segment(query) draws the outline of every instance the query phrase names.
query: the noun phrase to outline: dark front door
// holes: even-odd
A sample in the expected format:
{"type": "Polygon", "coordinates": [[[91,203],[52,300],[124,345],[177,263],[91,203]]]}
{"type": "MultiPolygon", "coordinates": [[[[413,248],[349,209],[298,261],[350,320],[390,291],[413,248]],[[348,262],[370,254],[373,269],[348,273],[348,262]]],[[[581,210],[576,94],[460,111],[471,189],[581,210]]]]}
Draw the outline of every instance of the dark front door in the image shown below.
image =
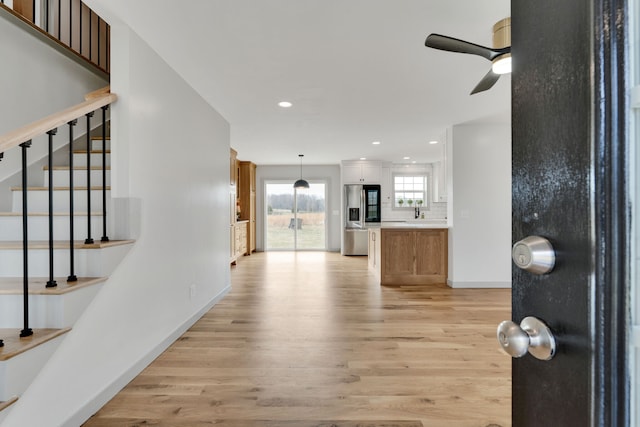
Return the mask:
{"type": "Polygon", "coordinates": [[[626,159],[625,46],[626,2],[562,0],[513,1],[512,5],[512,49],[514,66],[512,78],[513,178],[513,243],[529,236],[540,236],[547,239],[554,248],[556,259],[552,272],[539,274],[513,267],[513,322],[520,323],[525,317],[533,316],[547,324],[556,340],[556,354],[549,360],[540,360],[529,353],[513,360],[513,426],[628,426],[628,388],[626,351],[628,252],[626,180],[626,159]]]}

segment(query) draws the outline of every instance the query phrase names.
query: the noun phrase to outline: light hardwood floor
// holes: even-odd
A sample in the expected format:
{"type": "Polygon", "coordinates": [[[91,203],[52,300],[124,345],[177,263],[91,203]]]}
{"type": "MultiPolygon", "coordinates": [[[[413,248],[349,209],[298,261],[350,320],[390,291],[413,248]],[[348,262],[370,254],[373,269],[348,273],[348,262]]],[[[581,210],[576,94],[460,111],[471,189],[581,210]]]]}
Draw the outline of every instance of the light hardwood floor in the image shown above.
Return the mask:
{"type": "Polygon", "coordinates": [[[232,291],[90,420],[86,427],[155,425],[189,427],[214,425],[224,427],[393,427],[508,427],[511,423],[511,359],[499,352],[495,334],[497,323],[510,317],[510,290],[453,290],[444,285],[380,287],[368,272],[366,257],[345,257],[333,253],[311,252],[290,253],[270,252],[244,257],[232,271],[232,291]]]}

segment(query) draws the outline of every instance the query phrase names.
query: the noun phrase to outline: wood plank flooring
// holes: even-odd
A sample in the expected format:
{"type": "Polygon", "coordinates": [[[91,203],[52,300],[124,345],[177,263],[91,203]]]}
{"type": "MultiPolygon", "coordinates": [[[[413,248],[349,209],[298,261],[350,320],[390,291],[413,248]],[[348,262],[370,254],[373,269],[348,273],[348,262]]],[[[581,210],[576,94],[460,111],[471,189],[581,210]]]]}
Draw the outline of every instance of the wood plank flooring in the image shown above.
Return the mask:
{"type": "Polygon", "coordinates": [[[445,285],[380,287],[368,272],[366,257],[343,257],[338,254],[317,252],[299,253],[270,252],[244,257],[232,271],[232,289],[230,293],[84,425],[88,427],[152,425],[156,426],[289,427],[506,427],[511,425],[511,359],[499,352],[494,332],[499,321],[510,318],[510,290],[452,290],[445,285]]]}

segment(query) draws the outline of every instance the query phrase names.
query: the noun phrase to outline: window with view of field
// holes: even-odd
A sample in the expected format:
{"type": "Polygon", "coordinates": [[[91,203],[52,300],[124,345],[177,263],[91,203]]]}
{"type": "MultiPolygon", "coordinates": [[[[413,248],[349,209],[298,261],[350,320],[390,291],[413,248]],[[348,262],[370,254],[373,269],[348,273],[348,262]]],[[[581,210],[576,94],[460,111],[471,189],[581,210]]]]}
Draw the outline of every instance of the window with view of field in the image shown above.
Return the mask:
{"type": "Polygon", "coordinates": [[[311,183],[309,189],[295,191],[291,183],[266,183],[266,225],[265,246],[266,250],[326,250],[326,222],[325,183],[311,183]]]}

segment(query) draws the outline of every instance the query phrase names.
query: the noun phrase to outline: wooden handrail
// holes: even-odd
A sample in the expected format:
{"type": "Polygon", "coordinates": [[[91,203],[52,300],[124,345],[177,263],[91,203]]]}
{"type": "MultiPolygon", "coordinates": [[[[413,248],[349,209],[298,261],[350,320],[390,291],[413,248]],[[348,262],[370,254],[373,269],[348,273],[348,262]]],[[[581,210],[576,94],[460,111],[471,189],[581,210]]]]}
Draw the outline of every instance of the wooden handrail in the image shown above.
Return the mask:
{"type": "Polygon", "coordinates": [[[110,85],[108,85],[104,87],[96,90],[85,95],[85,97],[84,97],[86,101],[94,99],[104,94],[110,93],[110,85]]]}
{"type": "Polygon", "coordinates": [[[83,116],[88,113],[110,104],[117,100],[117,96],[112,93],[96,94],[93,98],[54,114],[41,119],[10,132],[4,135],[0,136],[0,153],[4,153],[10,149],[19,145],[36,137],[44,134],[50,130],[66,124],[70,121],[83,116]]]}

